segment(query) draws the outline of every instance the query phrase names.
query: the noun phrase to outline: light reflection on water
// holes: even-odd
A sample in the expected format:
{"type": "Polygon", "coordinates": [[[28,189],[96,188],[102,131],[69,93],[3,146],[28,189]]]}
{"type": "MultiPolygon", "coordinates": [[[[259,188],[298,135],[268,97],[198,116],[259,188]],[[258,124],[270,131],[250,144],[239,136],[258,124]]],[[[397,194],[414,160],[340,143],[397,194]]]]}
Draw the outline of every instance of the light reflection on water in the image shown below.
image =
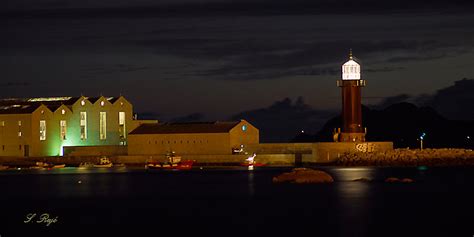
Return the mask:
{"type": "Polygon", "coordinates": [[[278,236],[285,230],[292,230],[288,236],[304,235],[316,230],[319,236],[386,236],[397,229],[404,234],[391,236],[406,236],[413,226],[418,227],[445,226],[448,231],[453,227],[471,228],[473,193],[470,188],[474,181],[473,168],[443,168],[420,171],[415,168],[356,168],[322,167],[315,168],[328,172],[336,181],[331,184],[306,184],[302,185],[272,184],[272,178],[292,168],[266,168],[256,167],[252,172],[245,167],[198,168],[192,171],[176,172],[147,171],[143,169],[82,169],[72,168],[49,170],[0,171],[1,200],[8,204],[17,199],[16,205],[8,205],[10,209],[0,212],[0,216],[13,225],[15,230],[24,228],[23,223],[12,222],[11,214],[28,212],[33,209],[47,205],[64,220],[74,220],[61,222],[67,232],[79,225],[93,228],[98,222],[80,222],[81,216],[99,220],[107,227],[117,226],[122,217],[134,230],[169,220],[168,225],[186,220],[195,224],[193,230],[208,226],[213,233],[225,233],[229,230],[240,230],[248,235],[258,233],[264,236],[278,236]],[[384,183],[384,179],[391,176],[401,178],[408,177],[417,180],[412,184],[402,184],[384,183]],[[464,219],[440,219],[439,216],[456,216],[462,210],[464,219]],[[137,218],[131,220],[124,216],[124,210],[137,218]],[[272,224],[267,227],[261,225],[262,220],[272,224]],[[361,177],[372,181],[352,181],[361,177]]]}
{"type": "Polygon", "coordinates": [[[355,233],[359,233],[360,237],[367,234],[367,222],[368,214],[367,210],[370,209],[370,205],[369,198],[372,182],[375,178],[376,169],[367,167],[354,168],[335,168],[330,171],[335,180],[335,188],[338,206],[340,209],[340,214],[342,223],[353,223],[352,228],[348,229],[344,228],[339,231],[341,231],[340,236],[351,236],[355,233]],[[364,179],[364,181],[353,181],[358,179],[364,179]]]}
{"type": "Polygon", "coordinates": [[[371,180],[375,178],[375,173],[376,169],[375,168],[367,167],[357,167],[353,168],[335,168],[331,170],[331,172],[335,177],[333,178],[337,181],[355,181],[353,180],[364,178],[362,179],[367,179],[371,180]]]}
{"type": "Polygon", "coordinates": [[[134,169],[123,168],[125,167],[115,168],[88,168],[68,167],[64,167],[66,168],[48,169],[14,169],[3,171],[0,172],[0,175],[33,174],[83,174],[104,173],[124,173],[132,171],[134,169]]]}
{"type": "Polygon", "coordinates": [[[248,192],[251,197],[254,196],[255,192],[255,186],[254,188],[255,183],[254,178],[254,172],[251,171],[254,169],[250,170],[249,168],[248,179],[248,192]]]}

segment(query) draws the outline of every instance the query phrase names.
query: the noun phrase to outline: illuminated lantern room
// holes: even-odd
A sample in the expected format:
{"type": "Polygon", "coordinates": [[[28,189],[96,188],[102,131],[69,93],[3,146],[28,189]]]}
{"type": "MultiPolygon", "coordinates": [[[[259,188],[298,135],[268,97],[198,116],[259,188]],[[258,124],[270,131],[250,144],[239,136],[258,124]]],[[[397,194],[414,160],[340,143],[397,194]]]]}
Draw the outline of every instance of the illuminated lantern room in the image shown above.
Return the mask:
{"type": "Polygon", "coordinates": [[[361,79],[361,75],[360,64],[353,60],[352,51],[351,49],[349,56],[349,60],[345,63],[342,66],[342,79],[345,80],[359,80],[361,79]]]}

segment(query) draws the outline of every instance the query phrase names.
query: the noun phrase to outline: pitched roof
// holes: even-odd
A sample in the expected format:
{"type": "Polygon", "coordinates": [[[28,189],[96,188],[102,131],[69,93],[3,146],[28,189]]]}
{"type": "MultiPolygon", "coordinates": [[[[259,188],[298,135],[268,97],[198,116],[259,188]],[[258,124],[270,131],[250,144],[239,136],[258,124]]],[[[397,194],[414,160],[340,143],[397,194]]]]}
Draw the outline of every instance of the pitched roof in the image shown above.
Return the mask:
{"type": "Polygon", "coordinates": [[[217,121],[215,122],[205,122],[183,123],[172,123],[150,124],[143,124],[138,127],[129,134],[175,134],[198,133],[227,133],[233,128],[241,122],[239,121],[233,121],[225,122],[217,121]]]}
{"type": "Polygon", "coordinates": [[[25,114],[32,113],[42,104],[38,103],[35,103],[31,104],[27,104],[19,105],[15,104],[11,105],[4,105],[0,104],[0,114],[25,114]]]}
{"type": "MultiPolygon", "coordinates": [[[[62,105],[64,104],[70,108],[73,104],[77,102],[81,97],[42,97],[38,98],[14,98],[0,99],[0,114],[18,114],[33,113],[42,103],[46,106],[52,111],[54,111],[62,105]]],[[[93,103],[101,97],[85,97],[93,103]]],[[[106,97],[106,99],[110,101],[114,99],[114,97],[106,97]]]]}

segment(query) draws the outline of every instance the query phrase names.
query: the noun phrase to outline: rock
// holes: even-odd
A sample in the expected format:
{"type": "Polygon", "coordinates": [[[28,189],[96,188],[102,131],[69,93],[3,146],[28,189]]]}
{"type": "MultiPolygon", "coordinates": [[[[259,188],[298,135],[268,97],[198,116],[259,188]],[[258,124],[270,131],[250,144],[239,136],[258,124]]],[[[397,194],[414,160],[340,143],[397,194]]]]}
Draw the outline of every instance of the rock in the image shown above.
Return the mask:
{"type": "Polygon", "coordinates": [[[290,182],[293,183],[330,183],[334,182],[334,180],[330,175],[323,171],[304,168],[295,168],[290,172],[284,173],[280,175],[273,178],[273,182],[276,183],[290,182]]]}
{"type": "Polygon", "coordinates": [[[407,178],[400,179],[395,177],[390,177],[386,179],[385,182],[392,183],[398,182],[407,183],[413,183],[414,181],[413,179],[407,178]]]}
{"type": "Polygon", "coordinates": [[[361,182],[369,182],[373,180],[366,178],[357,178],[359,179],[355,179],[352,181],[361,182]]]}
{"type": "Polygon", "coordinates": [[[385,182],[393,183],[394,182],[400,182],[400,180],[398,178],[394,177],[390,177],[386,179],[385,178],[385,182]]]}

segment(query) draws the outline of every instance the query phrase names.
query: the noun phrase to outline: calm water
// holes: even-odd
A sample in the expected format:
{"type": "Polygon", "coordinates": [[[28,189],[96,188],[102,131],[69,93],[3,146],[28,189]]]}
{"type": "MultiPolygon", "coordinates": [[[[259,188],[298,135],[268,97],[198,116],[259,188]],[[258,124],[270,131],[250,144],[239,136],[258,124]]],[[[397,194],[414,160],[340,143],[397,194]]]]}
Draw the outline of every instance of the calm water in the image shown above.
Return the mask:
{"type": "Polygon", "coordinates": [[[290,168],[267,168],[250,171],[240,168],[229,169],[207,168],[183,172],[153,172],[142,170],[119,169],[111,171],[105,170],[81,170],[74,168],[44,171],[0,171],[1,202],[0,221],[0,237],[17,236],[96,236],[100,234],[119,236],[240,236],[464,236],[474,236],[474,167],[464,168],[431,168],[423,171],[416,168],[340,168],[322,167],[335,178],[336,183],[310,185],[272,184],[272,178],[290,168]],[[417,180],[411,184],[397,184],[383,183],[384,179],[392,176],[403,178],[407,177],[417,180]],[[57,217],[57,222],[49,224],[37,223],[42,213],[48,213],[51,220],[57,217]],[[354,182],[350,180],[363,177],[370,178],[372,182],[354,182]],[[29,213],[37,214],[30,223],[24,223],[29,213]]]}

